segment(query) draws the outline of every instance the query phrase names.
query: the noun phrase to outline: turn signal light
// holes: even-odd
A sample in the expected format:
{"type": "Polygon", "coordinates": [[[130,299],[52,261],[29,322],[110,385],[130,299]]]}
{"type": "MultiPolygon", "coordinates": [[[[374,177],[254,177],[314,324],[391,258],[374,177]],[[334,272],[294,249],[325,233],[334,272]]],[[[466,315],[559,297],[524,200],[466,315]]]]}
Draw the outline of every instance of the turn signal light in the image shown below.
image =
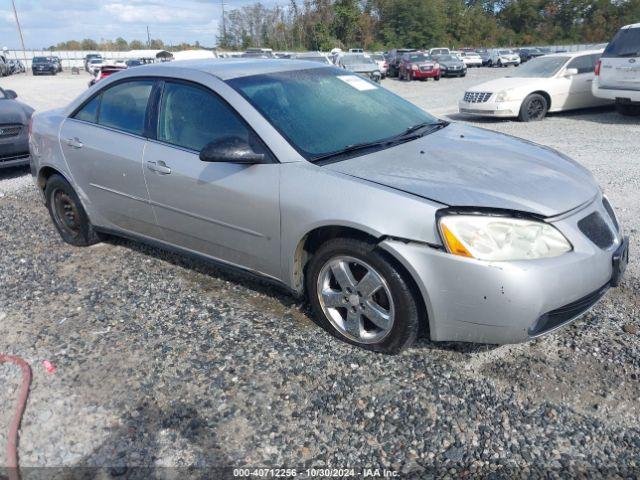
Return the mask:
{"type": "Polygon", "coordinates": [[[601,60],[598,60],[596,64],[595,71],[595,76],[599,76],[601,67],[601,60]]]}
{"type": "Polygon", "coordinates": [[[468,251],[465,247],[452,233],[445,225],[441,224],[442,231],[444,235],[447,245],[449,249],[452,254],[466,257],[473,258],[472,254],[468,251]]]}

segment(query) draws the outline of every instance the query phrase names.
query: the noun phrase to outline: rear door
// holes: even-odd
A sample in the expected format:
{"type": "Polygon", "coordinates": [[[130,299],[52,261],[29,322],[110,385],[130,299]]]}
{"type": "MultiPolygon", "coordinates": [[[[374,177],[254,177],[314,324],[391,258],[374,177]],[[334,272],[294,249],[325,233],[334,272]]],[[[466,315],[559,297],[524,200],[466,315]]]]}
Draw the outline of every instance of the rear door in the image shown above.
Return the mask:
{"type": "Polygon", "coordinates": [[[143,152],[146,144],[145,131],[149,98],[155,81],[132,79],[109,87],[95,96],[63,123],[60,134],[60,143],[74,180],[79,189],[79,196],[90,201],[91,211],[103,218],[91,219],[98,225],[109,227],[113,226],[134,233],[157,238],[159,230],[155,221],[145,185],[142,164],[143,152]]]}
{"type": "Polygon", "coordinates": [[[600,88],[640,91],[640,27],[634,28],[624,28],[619,31],[614,38],[608,45],[603,54],[599,78],[599,84],[600,88]]]}
{"type": "Polygon", "coordinates": [[[227,137],[237,137],[249,143],[255,151],[272,158],[270,153],[251,129],[223,99],[211,90],[195,83],[167,80],[164,84],[158,107],[156,141],[150,141],[144,155],[144,172],[152,204],[165,239],[174,245],[271,276],[280,275],[280,256],[279,163],[248,165],[220,162],[204,162],[199,159],[199,152],[207,143],[227,137]]]}
{"type": "Polygon", "coordinates": [[[574,58],[565,66],[565,69],[576,69],[579,74],[569,77],[563,77],[568,84],[569,91],[565,106],[566,109],[580,108],[584,108],[596,105],[603,102],[593,96],[592,91],[592,85],[594,78],[595,65],[600,56],[599,54],[592,54],[588,55],[581,55],[574,58]]]}

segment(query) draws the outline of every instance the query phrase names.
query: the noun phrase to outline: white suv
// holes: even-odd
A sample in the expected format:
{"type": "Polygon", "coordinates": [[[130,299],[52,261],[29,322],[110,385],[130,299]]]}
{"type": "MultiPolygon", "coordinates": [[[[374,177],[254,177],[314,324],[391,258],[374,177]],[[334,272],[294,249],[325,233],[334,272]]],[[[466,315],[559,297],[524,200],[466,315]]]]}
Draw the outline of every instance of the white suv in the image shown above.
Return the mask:
{"type": "Polygon", "coordinates": [[[606,48],[600,60],[596,65],[595,78],[592,84],[592,92],[594,96],[605,99],[615,100],[617,110],[623,115],[640,115],[640,23],[622,27],[606,48]]]}
{"type": "Polygon", "coordinates": [[[490,51],[489,66],[505,67],[509,65],[519,66],[521,62],[520,55],[509,49],[493,49],[490,51]]]}

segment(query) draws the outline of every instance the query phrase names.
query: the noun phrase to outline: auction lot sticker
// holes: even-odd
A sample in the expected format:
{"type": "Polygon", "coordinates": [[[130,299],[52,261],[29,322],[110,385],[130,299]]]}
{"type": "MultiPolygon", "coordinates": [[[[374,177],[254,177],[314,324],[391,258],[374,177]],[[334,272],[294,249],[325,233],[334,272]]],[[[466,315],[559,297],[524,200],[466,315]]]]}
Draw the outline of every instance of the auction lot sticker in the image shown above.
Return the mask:
{"type": "Polygon", "coordinates": [[[339,79],[360,91],[373,90],[377,89],[378,87],[368,82],[362,78],[358,76],[354,75],[343,75],[336,78],[340,78],[339,79]]]}

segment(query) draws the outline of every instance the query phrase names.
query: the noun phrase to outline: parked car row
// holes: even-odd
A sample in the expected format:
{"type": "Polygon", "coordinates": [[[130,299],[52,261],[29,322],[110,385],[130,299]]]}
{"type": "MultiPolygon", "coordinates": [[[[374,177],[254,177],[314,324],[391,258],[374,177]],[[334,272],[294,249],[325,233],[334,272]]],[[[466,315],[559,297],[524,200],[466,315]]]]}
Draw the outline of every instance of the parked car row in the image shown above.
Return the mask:
{"type": "MultiPolygon", "coordinates": [[[[536,49],[521,49],[520,55],[527,55],[526,63],[515,72],[503,78],[483,83],[466,91],[459,103],[459,113],[472,115],[505,118],[518,118],[521,122],[541,120],[549,113],[614,104],[621,114],[633,116],[640,115],[640,23],[622,27],[604,50],[596,50],[547,54],[536,49]]],[[[500,56],[500,62],[518,62],[513,56],[500,56]]]]}

